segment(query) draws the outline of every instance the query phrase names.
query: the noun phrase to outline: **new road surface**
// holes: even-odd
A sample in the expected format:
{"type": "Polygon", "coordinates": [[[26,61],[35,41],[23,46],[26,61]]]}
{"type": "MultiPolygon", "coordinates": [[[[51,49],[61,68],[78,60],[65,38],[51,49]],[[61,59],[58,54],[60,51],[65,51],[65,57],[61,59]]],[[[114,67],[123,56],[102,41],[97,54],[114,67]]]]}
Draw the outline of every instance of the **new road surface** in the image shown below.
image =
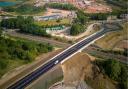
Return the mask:
{"type": "Polygon", "coordinates": [[[40,67],[36,70],[24,77],[13,84],[6,89],[23,89],[28,85],[38,78],[45,73],[51,69],[59,63],[66,59],[66,58],[70,56],[84,47],[93,41],[101,37],[107,33],[112,31],[116,31],[114,30],[106,30],[104,29],[96,33],[85,39],[84,39],[72,46],[67,49],[54,57],[49,61],[40,67]]]}

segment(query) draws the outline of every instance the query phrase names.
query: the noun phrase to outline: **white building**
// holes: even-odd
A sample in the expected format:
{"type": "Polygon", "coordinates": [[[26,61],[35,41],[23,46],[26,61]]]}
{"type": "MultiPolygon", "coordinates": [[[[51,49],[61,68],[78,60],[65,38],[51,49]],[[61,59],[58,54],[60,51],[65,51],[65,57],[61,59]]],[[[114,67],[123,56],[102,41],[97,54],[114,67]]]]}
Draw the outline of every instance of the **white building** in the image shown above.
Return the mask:
{"type": "Polygon", "coordinates": [[[55,20],[63,17],[59,15],[51,15],[49,16],[35,16],[34,19],[38,21],[42,21],[51,20],[55,20]]]}

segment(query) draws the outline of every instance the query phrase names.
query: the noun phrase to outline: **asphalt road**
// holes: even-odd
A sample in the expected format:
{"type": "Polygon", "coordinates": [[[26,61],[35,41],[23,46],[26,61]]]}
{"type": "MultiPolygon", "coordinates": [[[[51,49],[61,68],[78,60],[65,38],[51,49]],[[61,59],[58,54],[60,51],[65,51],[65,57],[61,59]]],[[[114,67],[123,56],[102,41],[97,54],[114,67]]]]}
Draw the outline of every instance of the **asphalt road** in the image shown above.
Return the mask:
{"type": "Polygon", "coordinates": [[[75,45],[71,47],[67,50],[58,55],[44,65],[43,65],[39,68],[31,73],[24,77],[20,80],[19,80],[15,83],[7,88],[8,89],[23,89],[32,82],[38,78],[46,72],[53,68],[55,66],[66,58],[73,54],[74,53],[78,51],[82,48],[87,45],[91,42],[107,33],[111,31],[114,31],[112,30],[104,30],[100,31],[88,38],[80,42],[79,42],[75,45]]]}

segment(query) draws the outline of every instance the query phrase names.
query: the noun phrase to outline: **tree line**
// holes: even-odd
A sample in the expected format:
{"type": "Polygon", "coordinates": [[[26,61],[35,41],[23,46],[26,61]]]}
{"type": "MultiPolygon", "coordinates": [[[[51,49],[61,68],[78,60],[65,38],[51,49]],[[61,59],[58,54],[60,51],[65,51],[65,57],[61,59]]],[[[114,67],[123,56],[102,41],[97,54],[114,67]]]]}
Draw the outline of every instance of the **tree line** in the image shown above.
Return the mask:
{"type": "Polygon", "coordinates": [[[118,82],[121,89],[127,89],[128,77],[128,68],[127,64],[124,64],[116,60],[108,59],[109,60],[101,61],[96,61],[97,66],[98,65],[102,72],[103,73],[107,74],[110,78],[118,82]]]}
{"type": "Polygon", "coordinates": [[[119,50],[100,50],[103,52],[108,53],[112,53],[116,55],[122,55],[128,57],[128,49],[126,48],[125,47],[123,51],[119,50]]]}
{"type": "Polygon", "coordinates": [[[22,14],[33,14],[46,11],[46,7],[43,6],[37,7],[31,4],[22,4],[17,6],[12,7],[14,6],[3,7],[3,10],[9,12],[16,12],[22,14]]]}
{"type": "Polygon", "coordinates": [[[71,35],[77,35],[85,31],[85,27],[86,23],[88,20],[88,18],[83,11],[79,10],[75,13],[77,14],[77,19],[76,17],[71,27],[70,34],[71,35]]]}
{"type": "Polygon", "coordinates": [[[10,37],[6,38],[2,36],[2,30],[0,30],[0,77],[5,73],[10,65],[10,63],[8,62],[13,61],[18,62],[23,61],[23,63],[27,63],[32,62],[35,58],[35,57],[41,53],[46,53],[53,50],[53,46],[49,45],[51,44],[41,43],[36,43],[34,42],[21,39],[14,38],[10,37]]]}
{"type": "Polygon", "coordinates": [[[128,2],[127,4],[128,0],[105,0],[107,3],[118,6],[124,9],[127,9],[127,6],[128,2]]]}
{"type": "Polygon", "coordinates": [[[123,18],[122,15],[127,14],[127,10],[126,9],[122,9],[120,10],[115,10],[111,12],[107,13],[96,13],[90,14],[92,13],[88,14],[86,13],[85,15],[89,17],[89,20],[108,20],[106,19],[110,16],[115,16],[119,19],[122,19],[123,18]]]}
{"type": "Polygon", "coordinates": [[[31,33],[31,34],[43,36],[48,37],[50,37],[50,35],[46,33],[46,30],[42,29],[42,27],[35,24],[34,21],[33,17],[31,16],[25,17],[21,16],[17,16],[17,18],[3,19],[1,22],[1,27],[4,27],[10,29],[20,29],[19,32],[27,33],[31,33]]]}
{"type": "Polygon", "coordinates": [[[71,4],[66,4],[54,3],[49,3],[44,6],[56,9],[69,10],[76,10],[76,7],[71,4]]]}
{"type": "Polygon", "coordinates": [[[77,35],[80,33],[84,32],[85,31],[83,26],[82,25],[78,23],[74,23],[71,28],[70,31],[70,35],[74,35],[72,36],[77,35]]]}

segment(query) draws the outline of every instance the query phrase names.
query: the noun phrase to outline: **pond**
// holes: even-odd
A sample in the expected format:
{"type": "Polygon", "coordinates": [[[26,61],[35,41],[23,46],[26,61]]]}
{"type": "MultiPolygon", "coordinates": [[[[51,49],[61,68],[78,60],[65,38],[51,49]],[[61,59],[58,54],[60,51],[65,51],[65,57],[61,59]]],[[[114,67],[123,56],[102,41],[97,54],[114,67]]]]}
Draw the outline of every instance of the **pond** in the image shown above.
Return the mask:
{"type": "Polygon", "coordinates": [[[15,2],[10,2],[0,1],[0,7],[11,6],[15,5],[17,3],[15,2]]]}

